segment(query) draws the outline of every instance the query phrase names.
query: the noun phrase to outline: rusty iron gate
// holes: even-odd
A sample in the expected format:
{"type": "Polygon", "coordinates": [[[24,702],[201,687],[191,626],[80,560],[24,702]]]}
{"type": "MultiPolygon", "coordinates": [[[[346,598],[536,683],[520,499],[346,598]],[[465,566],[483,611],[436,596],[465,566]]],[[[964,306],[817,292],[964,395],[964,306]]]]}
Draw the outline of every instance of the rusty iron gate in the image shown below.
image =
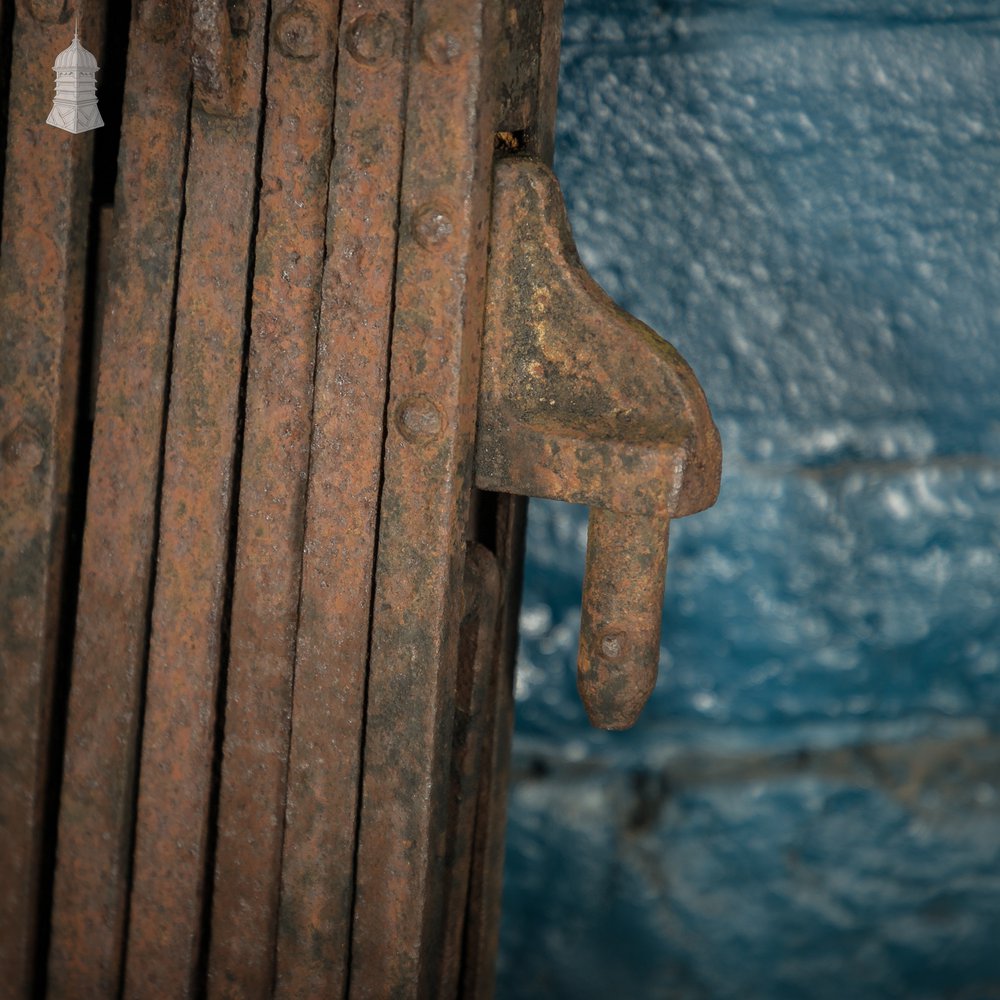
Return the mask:
{"type": "Polygon", "coordinates": [[[669,519],[708,507],[718,494],[719,439],[695,376],[671,346],[609,302],[577,262],[551,163],[561,2],[544,0],[132,0],[0,0],[6,138],[0,288],[0,997],[490,996],[496,949],[525,495],[557,498],[591,506],[579,666],[580,691],[594,724],[619,729],[633,722],[655,682],[669,519]],[[104,108],[114,143],[47,127],[54,59],[78,16],[81,36],[106,63],[105,38],[128,44],[120,66],[121,107],[104,108]]]}

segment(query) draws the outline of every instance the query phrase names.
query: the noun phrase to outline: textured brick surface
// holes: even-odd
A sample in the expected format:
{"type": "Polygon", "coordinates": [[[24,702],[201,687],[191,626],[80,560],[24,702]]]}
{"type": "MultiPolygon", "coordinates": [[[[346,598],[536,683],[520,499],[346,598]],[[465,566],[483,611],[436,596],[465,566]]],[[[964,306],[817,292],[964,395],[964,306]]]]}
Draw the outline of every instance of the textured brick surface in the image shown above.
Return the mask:
{"type": "Polygon", "coordinates": [[[499,995],[512,997],[1000,997],[1000,614],[1000,11],[995,3],[934,0],[690,0],[683,2],[572,0],[567,4],[556,163],[583,259],[611,295],[678,345],[702,380],[723,435],[726,465],[721,498],[715,510],[677,524],[672,535],[660,683],[637,729],[615,736],[590,731],[575,694],[574,665],[586,513],[553,502],[532,505],[518,686],[517,780],[512,796],[499,995]]]}

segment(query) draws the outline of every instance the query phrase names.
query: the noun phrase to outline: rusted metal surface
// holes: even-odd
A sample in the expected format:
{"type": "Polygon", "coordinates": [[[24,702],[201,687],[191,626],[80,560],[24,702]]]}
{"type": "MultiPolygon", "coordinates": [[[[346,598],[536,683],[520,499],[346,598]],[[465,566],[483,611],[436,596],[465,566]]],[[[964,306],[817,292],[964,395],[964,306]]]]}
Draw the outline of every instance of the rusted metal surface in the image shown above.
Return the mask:
{"type": "Polygon", "coordinates": [[[523,154],[530,155],[548,164],[552,161],[562,19],[562,0],[508,0],[502,20],[500,38],[495,56],[498,66],[498,108],[496,129],[500,135],[514,138],[516,148],[523,154]]]}
{"type": "Polygon", "coordinates": [[[95,231],[91,239],[95,241],[93,308],[92,335],[89,350],[90,373],[89,384],[80,391],[85,394],[87,402],[87,418],[92,426],[96,415],[97,386],[99,374],[99,362],[110,272],[114,225],[114,209],[112,204],[101,204],[96,214],[95,231]]]}
{"type": "MultiPolygon", "coordinates": [[[[93,137],[73,136],[45,125],[54,87],[53,60],[69,41],[60,8],[37,2],[18,4],[14,29],[9,98],[2,241],[0,252],[0,435],[0,845],[0,997],[31,997],[37,969],[38,895],[40,887],[49,758],[51,701],[60,631],[61,582],[81,347],[93,137]]],[[[100,59],[105,4],[84,0],[76,7],[83,34],[100,59]]]]}
{"type": "Polygon", "coordinates": [[[489,683],[481,726],[481,750],[470,875],[463,936],[462,965],[458,996],[488,999],[493,995],[499,931],[506,818],[506,807],[514,710],[514,666],[517,647],[517,624],[520,601],[526,505],[523,497],[505,496],[498,498],[496,556],[501,573],[499,602],[489,683]]]}
{"type": "Polygon", "coordinates": [[[233,80],[232,116],[212,115],[196,104],[193,108],[165,450],[159,539],[143,729],[125,985],[127,995],[187,997],[196,990],[203,936],[202,918],[208,866],[217,698],[223,639],[248,285],[257,182],[256,176],[267,7],[263,4],[253,9],[246,33],[233,35],[232,62],[242,70],[233,80]]]}
{"type": "MultiPolygon", "coordinates": [[[[13,27],[13,0],[0,0],[0,147],[6,154],[7,142],[7,129],[10,82],[11,54],[13,27]]],[[[0,156],[0,226],[2,226],[2,192],[5,178],[6,156],[0,156]]]]}
{"type": "Polygon", "coordinates": [[[237,47],[234,43],[229,3],[225,0],[191,0],[190,20],[191,34],[191,66],[193,74],[195,103],[204,111],[215,114],[229,114],[233,111],[234,89],[233,75],[239,68],[232,66],[237,47]]]}
{"type": "Polygon", "coordinates": [[[180,0],[170,7],[140,6],[132,22],[129,50],[142,56],[130,59],[126,79],[115,228],[102,330],[102,349],[88,487],[88,511],[84,534],[60,815],[49,981],[53,996],[112,996],[120,981],[131,851],[139,727],[147,642],[167,373],[169,362],[190,88],[190,62],[185,50],[186,17],[180,0]]]}
{"type": "Polygon", "coordinates": [[[657,678],[669,520],[617,513],[597,506],[590,510],[578,663],[578,689],[592,724],[603,729],[623,729],[632,726],[652,692],[657,678]]]}
{"type": "MultiPolygon", "coordinates": [[[[592,505],[580,662],[580,689],[594,723],[614,729],[633,721],[655,679],[669,519],[711,504],[718,487],[718,438],[696,380],[674,349],[613,307],[579,267],[550,171],[561,2],[413,0],[298,0],[136,0],[83,555],[49,966],[52,996],[490,996],[496,955],[525,495],[555,496],[592,505]]],[[[32,918],[2,945],[12,997],[30,991],[46,722],[55,636],[61,467],[75,362],[70,332],[81,320],[67,228],[50,245],[56,297],[37,301],[14,281],[37,234],[8,175],[5,206],[18,224],[0,269],[4,302],[22,335],[29,319],[49,323],[40,340],[4,338],[15,395],[3,397],[3,476],[21,485],[3,512],[4,569],[32,564],[2,640],[5,670],[20,655],[19,702],[5,700],[2,766],[21,783],[2,788],[3,824],[21,820],[23,853],[2,858],[18,891],[4,900],[4,923],[32,918]],[[20,416],[7,400],[45,402],[20,416]],[[9,547],[27,525],[33,550],[9,547]]],[[[63,152],[42,164],[70,166],[49,207],[65,219],[86,165],[63,152]]],[[[70,14],[64,0],[34,0],[23,9],[61,24],[70,14]]]]}
{"type": "MultiPolygon", "coordinates": [[[[506,0],[500,20],[498,37],[495,44],[497,100],[495,129],[499,133],[521,133],[530,128],[534,134],[540,123],[537,113],[537,100],[542,52],[540,44],[543,22],[552,3],[535,2],[531,4],[506,0]]],[[[531,141],[533,137],[521,136],[520,141],[531,141]]]]}
{"type": "Polygon", "coordinates": [[[285,998],[343,994],[347,983],[365,684],[387,384],[387,372],[402,155],[405,65],[409,33],[409,2],[400,0],[377,3],[345,0],[341,18],[327,244],[314,393],[314,411],[296,664],[279,927],[276,994],[285,998]]]}
{"type": "Polygon", "coordinates": [[[636,514],[678,517],[701,510],[715,501],[719,479],[719,438],[699,384],[679,353],[650,329],[615,305],[587,274],[576,255],[557,183],[549,168],[528,158],[514,157],[497,163],[491,241],[490,288],[484,344],[484,367],[476,473],[479,487],[596,505],[636,514]]]}
{"type": "Polygon", "coordinates": [[[462,969],[464,933],[475,837],[475,820],[484,748],[490,734],[486,721],[492,718],[488,698],[496,669],[496,630],[500,582],[497,560],[493,553],[477,543],[470,543],[467,554],[463,592],[463,616],[460,624],[455,699],[455,716],[452,740],[450,771],[451,778],[450,811],[444,846],[444,895],[441,969],[436,976],[435,995],[442,998],[456,997],[462,969]]]}
{"type": "Polygon", "coordinates": [[[655,683],[659,638],[667,520],[710,507],[718,495],[722,445],[695,375],[672,346],[616,306],[588,276],[576,256],[557,183],[549,168],[529,158],[511,158],[497,164],[494,189],[490,269],[476,461],[477,484],[483,488],[563,499],[631,516],[631,533],[622,521],[596,514],[598,537],[588,558],[581,637],[580,688],[592,721],[605,728],[624,728],[633,722],[655,683]]]}
{"type": "Polygon", "coordinates": [[[323,267],[338,19],[337,5],[326,0],[275,0],[271,15],[258,225],[256,241],[235,571],[231,621],[209,972],[209,993],[213,996],[249,997],[270,995],[274,972],[284,808],[311,421],[313,369],[323,267]]]}
{"type": "Polygon", "coordinates": [[[495,86],[490,56],[497,35],[496,4],[429,0],[415,7],[409,78],[390,385],[373,617],[350,990],[351,997],[432,995],[442,948],[443,864],[466,527],[470,500],[489,211],[489,177],[494,138],[495,86]]]}
{"type": "MultiPolygon", "coordinates": [[[[526,498],[510,494],[497,497],[495,550],[501,573],[501,590],[493,668],[483,722],[483,744],[477,802],[472,867],[470,874],[459,996],[488,999],[493,995],[500,923],[506,824],[506,808],[514,714],[514,679],[526,514],[526,498]]],[[[554,142],[563,0],[543,0],[538,6],[515,2],[505,16],[505,37],[516,36],[501,59],[502,72],[500,130],[521,130],[521,152],[551,164],[554,142]],[[506,96],[520,93],[518,102],[506,96]]]]}

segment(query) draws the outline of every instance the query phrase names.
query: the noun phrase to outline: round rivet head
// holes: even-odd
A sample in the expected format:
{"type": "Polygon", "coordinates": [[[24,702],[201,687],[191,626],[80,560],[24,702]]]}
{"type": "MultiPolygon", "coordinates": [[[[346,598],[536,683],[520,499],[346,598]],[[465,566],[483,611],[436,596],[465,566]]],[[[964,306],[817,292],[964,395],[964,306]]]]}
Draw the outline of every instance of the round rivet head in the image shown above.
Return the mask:
{"type": "Polygon", "coordinates": [[[617,631],[613,631],[605,634],[600,641],[600,650],[603,657],[610,660],[616,660],[620,658],[624,651],[626,642],[626,637],[624,633],[617,631]]]}
{"type": "Polygon", "coordinates": [[[281,14],[276,24],[274,36],[279,49],[286,57],[304,60],[315,58],[318,53],[317,23],[313,15],[309,12],[290,9],[281,14]]]}
{"type": "Polygon", "coordinates": [[[373,66],[381,64],[394,52],[396,45],[396,31],[394,21],[384,13],[362,15],[354,20],[347,29],[345,40],[346,48],[353,58],[366,65],[373,66]]]}
{"type": "Polygon", "coordinates": [[[447,242],[453,231],[452,223],[448,213],[438,206],[429,205],[419,208],[414,214],[412,227],[415,238],[424,248],[429,250],[441,248],[447,242]]]}
{"type": "Polygon", "coordinates": [[[413,442],[424,442],[435,439],[440,433],[443,425],[442,415],[436,404],[427,396],[417,395],[402,400],[397,411],[397,426],[404,437],[413,442]]]}
{"type": "Polygon", "coordinates": [[[4,439],[0,450],[4,464],[30,471],[38,467],[42,462],[44,455],[44,447],[37,434],[29,427],[24,424],[18,424],[4,439]]]}
{"type": "Polygon", "coordinates": [[[454,63],[462,54],[462,44],[459,38],[445,28],[434,27],[426,30],[421,39],[421,49],[425,58],[434,65],[444,67],[454,63]]]}

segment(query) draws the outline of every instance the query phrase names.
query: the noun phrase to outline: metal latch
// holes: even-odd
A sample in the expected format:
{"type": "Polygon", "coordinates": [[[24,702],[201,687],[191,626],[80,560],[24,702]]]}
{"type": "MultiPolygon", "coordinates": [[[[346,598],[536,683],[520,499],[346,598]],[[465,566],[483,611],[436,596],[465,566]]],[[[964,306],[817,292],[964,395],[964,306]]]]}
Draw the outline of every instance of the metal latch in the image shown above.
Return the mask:
{"type": "Polygon", "coordinates": [[[632,726],[653,689],[657,673],[669,520],[706,509],[718,498],[722,447],[704,395],[690,367],[670,344],[610,300],[583,268],[575,249],[557,181],[545,164],[514,156],[497,163],[494,179],[492,223],[476,456],[476,484],[483,489],[589,504],[590,508],[577,683],[592,724],[610,730],[632,726]]]}

